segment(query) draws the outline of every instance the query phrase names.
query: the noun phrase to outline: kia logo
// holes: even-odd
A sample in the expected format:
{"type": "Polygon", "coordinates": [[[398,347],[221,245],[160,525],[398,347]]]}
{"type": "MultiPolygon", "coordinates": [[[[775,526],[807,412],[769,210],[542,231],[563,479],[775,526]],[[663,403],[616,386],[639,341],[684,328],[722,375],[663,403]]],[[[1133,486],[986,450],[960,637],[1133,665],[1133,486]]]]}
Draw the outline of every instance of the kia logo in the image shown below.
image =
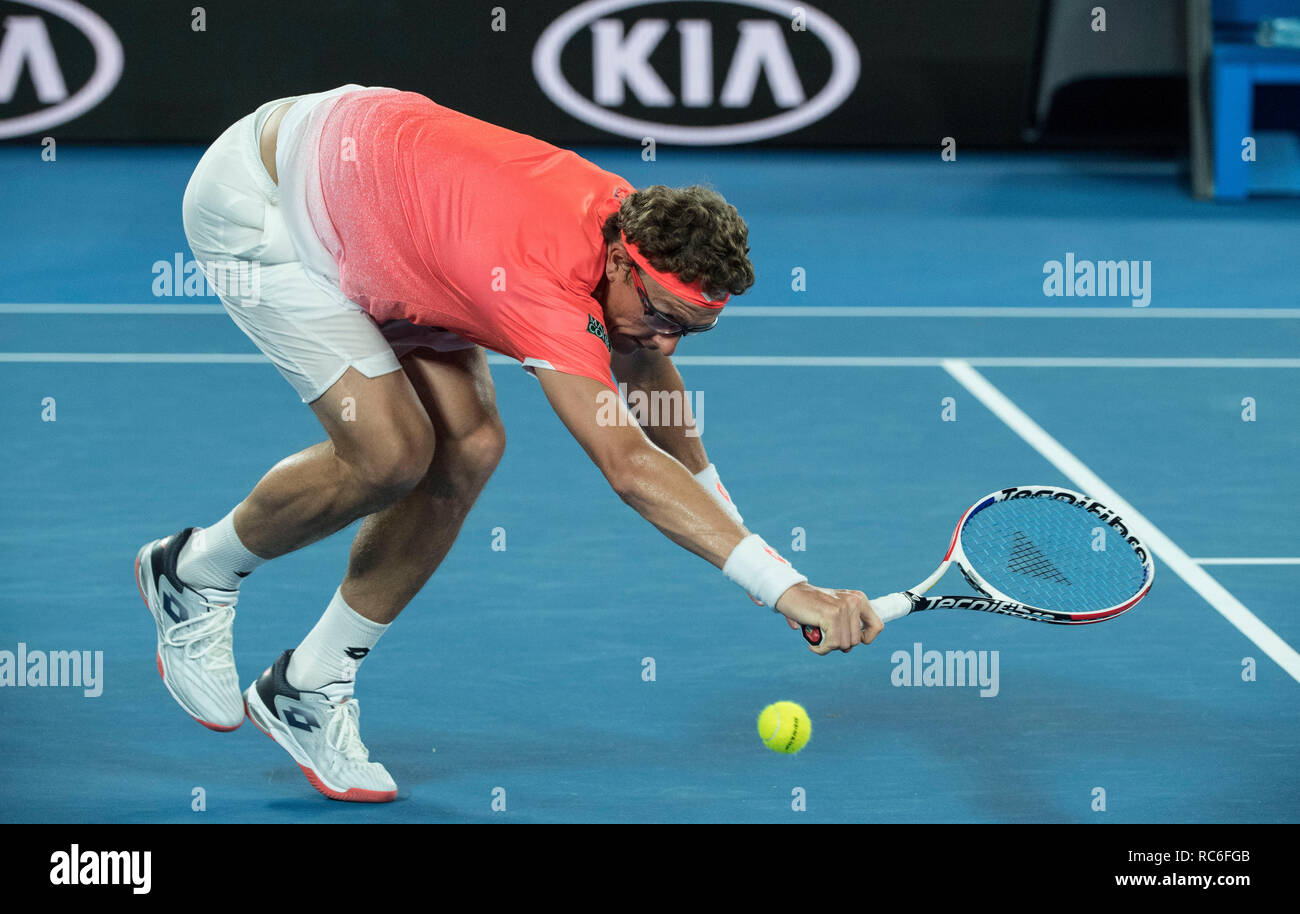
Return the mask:
{"type": "Polygon", "coordinates": [[[726,5],[731,13],[757,11],[765,15],[740,19],[734,35],[715,34],[715,21],[695,16],[675,19],[647,15],[631,21],[615,15],[637,7],[670,8],[682,0],[588,0],[557,18],[541,35],[533,51],[533,72],[545,94],[563,110],[589,124],[625,137],[689,145],[721,145],[750,142],[792,132],[824,117],[846,100],[857,84],[861,62],[851,35],[825,14],[797,0],[688,0],[693,12],[709,5],[726,5]],[[810,35],[822,45],[821,53],[829,56],[829,78],[810,96],[791,49],[795,39],[807,43],[810,35]],[[562,70],[562,56],[569,65],[575,53],[564,50],[585,29],[590,31],[592,88],[590,99],[573,86],[562,70]],[[737,123],[720,116],[714,124],[699,124],[699,112],[742,113],[752,106],[762,79],[779,113],[737,123]],[[631,116],[615,110],[630,102],[645,108],[693,114],[674,123],[631,116]],[[650,56],[668,42],[676,43],[681,66],[656,69],[650,56]],[[714,71],[721,77],[720,90],[715,92],[714,71]],[[729,56],[718,50],[735,44],[729,56]],[[793,17],[803,13],[796,31],[793,17]]]}
{"type": "Polygon", "coordinates": [[[117,84],[123,70],[123,51],[116,35],[105,21],[87,8],[70,0],[2,0],[0,7],[30,7],[33,11],[9,12],[0,19],[0,128],[0,138],[22,136],[64,123],[85,113],[105,98],[117,84]],[[74,92],[70,92],[51,36],[50,23],[37,10],[62,20],[82,34],[93,52],[94,64],[90,78],[74,92]],[[24,75],[29,78],[40,108],[28,113],[9,115],[3,109],[11,104],[24,75]]]}

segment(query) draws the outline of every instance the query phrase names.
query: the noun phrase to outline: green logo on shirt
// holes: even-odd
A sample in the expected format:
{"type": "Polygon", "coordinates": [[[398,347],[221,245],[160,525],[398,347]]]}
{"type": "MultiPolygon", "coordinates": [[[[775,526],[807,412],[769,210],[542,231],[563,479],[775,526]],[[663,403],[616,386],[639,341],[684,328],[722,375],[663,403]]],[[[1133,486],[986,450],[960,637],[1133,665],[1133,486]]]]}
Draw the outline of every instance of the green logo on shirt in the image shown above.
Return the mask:
{"type": "Polygon", "coordinates": [[[589,322],[587,328],[588,332],[598,337],[605,345],[607,349],[612,352],[612,348],[608,336],[604,327],[594,316],[589,315],[589,322]]]}

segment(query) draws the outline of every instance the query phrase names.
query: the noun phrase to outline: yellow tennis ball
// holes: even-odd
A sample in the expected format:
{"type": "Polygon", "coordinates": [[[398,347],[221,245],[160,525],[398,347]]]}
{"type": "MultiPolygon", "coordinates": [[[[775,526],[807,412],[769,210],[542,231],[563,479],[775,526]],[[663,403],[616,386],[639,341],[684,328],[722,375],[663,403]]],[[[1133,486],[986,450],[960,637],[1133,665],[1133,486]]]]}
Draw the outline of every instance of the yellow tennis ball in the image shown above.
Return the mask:
{"type": "Polygon", "coordinates": [[[780,701],[765,707],[758,717],[758,732],[765,745],[774,751],[789,754],[797,753],[809,742],[812,728],[810,718],[803,707],[793,701],[780,701]]]}

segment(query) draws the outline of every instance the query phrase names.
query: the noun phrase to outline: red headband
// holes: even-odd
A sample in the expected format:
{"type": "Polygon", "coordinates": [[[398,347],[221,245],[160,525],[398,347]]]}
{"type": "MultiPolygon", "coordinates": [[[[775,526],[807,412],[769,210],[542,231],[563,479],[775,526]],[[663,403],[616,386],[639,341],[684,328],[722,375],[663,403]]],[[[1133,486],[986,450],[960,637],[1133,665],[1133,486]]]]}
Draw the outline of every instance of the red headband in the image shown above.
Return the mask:
{"type": "Polygon", "coordinates": [[[728,302],[729,294],[717,299],[711,299],[704,290],[700,281],[690,284],[685,283],[673,274],[655,270],[621,231],[621,239],[632,261],[669,292],[698,306],[711,309],[720,309],[728,302]]]}

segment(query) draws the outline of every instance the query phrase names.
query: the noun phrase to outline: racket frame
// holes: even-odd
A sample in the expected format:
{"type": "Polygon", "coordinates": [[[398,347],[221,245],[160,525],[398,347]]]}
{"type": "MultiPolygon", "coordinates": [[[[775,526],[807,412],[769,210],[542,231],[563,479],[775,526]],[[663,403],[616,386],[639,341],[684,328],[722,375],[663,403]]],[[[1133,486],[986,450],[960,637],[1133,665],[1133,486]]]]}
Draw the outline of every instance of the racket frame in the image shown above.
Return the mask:
{"type": "MultiPolygon", "coordinates": [[[[1091,624],[1112,619],[1132,608],[1149,593],[1154,577],[1154,564],[1150,552],[1119,515],[1095,499],[1059,486],[1013,486],[998,490],[978,500],[965,511],[956,526],[942,562],[930,576],[910,590],[887,595],[871,600],[873,608],[884,623],[912,613],[934,609],[963,609],[988,612],[1056,624],[1091,624]],[[1083,612],[1068,612],[1033,606],[1012,599],[989,584],[970,564],[962,548],[961,533],[973,515],[999,502],[1020,498],[1049,498],[1079,505],[1097,517],[1098,523],[1118,532],[1127,547],[1132,549],[1143,564],[1143,580],[1137,592],[1114,606],[1083,612]],[[927,591],[937,583],[955,562],[968,584],[980,595],[955,596],[951,595],[926,596],[927,591]]],[[[814,627],[802,626],[804,637],[813,646],[821,642],[821,632],[814,627]]]]}

